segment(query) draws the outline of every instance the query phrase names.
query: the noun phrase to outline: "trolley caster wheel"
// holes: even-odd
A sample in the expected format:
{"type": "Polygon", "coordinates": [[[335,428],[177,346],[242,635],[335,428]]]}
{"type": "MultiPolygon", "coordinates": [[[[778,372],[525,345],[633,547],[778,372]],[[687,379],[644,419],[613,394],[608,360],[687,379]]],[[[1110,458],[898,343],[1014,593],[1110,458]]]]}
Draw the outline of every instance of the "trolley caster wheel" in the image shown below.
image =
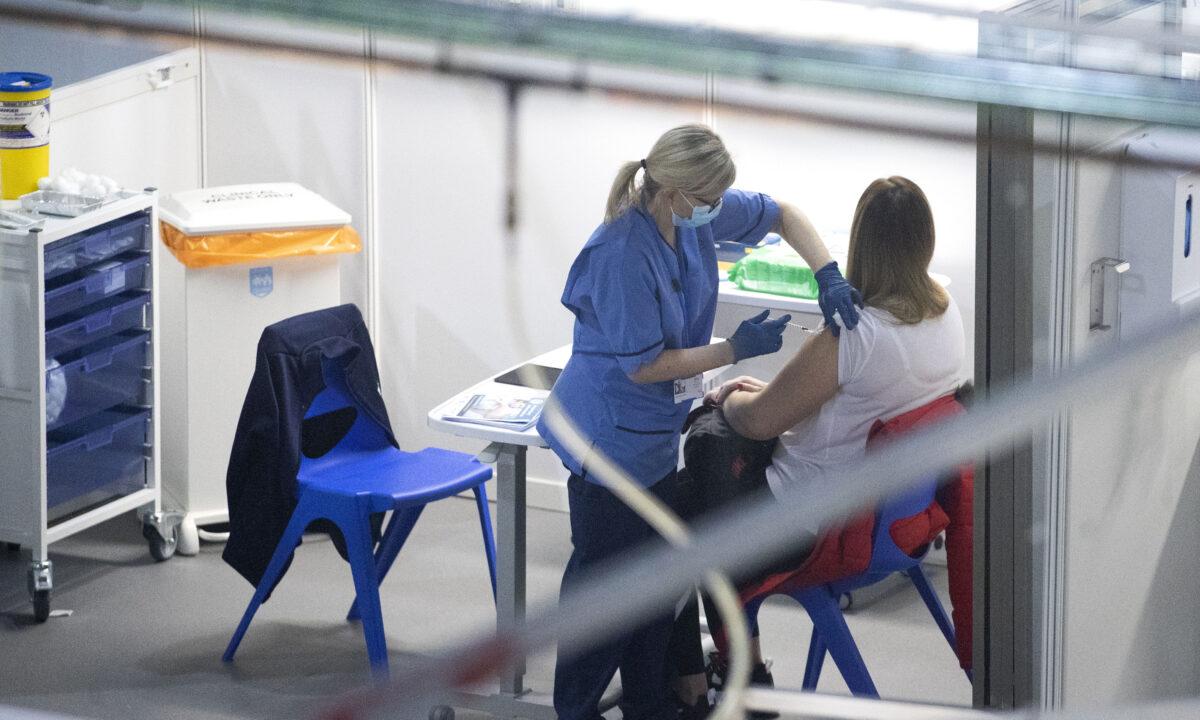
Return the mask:
{"type": "Polygon", "coordinates": [[[36,590],[33,595],[32,599],[34,611],[35,622],[42,623],[46,622],[50,614],[50,590],[36,590]]]}
{"type": "Polygon", "coordinates": [[[455,711],[452,707],[444,705],[439,705],[431,708],[428,716],[428,720],[455,720],[455,711]]]}
{"type": "Polygon", "coordinates": [[[169,559],[175,554],[179,540],[179,526],[175,525],[171,527],[167,538],[163,538],[153,526],[148,524],[143,526],[143,536],[147,540],[150,553],[156,561],[161,562],[169,559]]]}

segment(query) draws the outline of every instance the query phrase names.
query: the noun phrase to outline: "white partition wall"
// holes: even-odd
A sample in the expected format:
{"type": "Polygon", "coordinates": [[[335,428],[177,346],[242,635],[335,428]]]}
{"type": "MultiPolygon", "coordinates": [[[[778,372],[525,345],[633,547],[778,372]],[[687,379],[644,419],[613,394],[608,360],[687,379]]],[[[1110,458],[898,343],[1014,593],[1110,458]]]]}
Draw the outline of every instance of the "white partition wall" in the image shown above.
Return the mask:
{"type": "MultiPolygon", "coordinates": [[[[296,182],[318,193],[351,214],[353,225],[368,242],[372,232],[368,203],[367,61],[333,60],[306,55],[209,44],[204,49],[205,112],[204,119],[206,158],[204,185],[209,186],[266,182],[296,182]]],[[[369,242],[362,254],[342,256],[342,299],[366,309],[369,242]]]]}
{"type": "Polygon", "coordinates": [[[504,240],[504,172],[505,100],[500,84],[383,67],[377,77],[377,193],[379,200],[377,326],[375,333],[385,398],[398,439],[407,447],[440,445],[477,453],[482,447],[428,430],[424,422],[429,409],[470,385],[523,357],[514,342],[504,302],[512,270],[504,240]]]}
{"type": "Polygon", "coordinates": [[[200,124],[197,56],[195,50],[187,49],[133,65],[116,72],[55,91],[51,161],[52,175],[69,167],[110,176],[128,188],[157,187],[162,193],[193,187],[200,181],[200,124]],[[155,89],[146,79],[149,74],[164,68],[174,76],[171,83],[155,89]]]}
{"type": "MultiPolygon", "coordinates": [[[[1069,415],[1064,480],[1066,507],[1056,539],[1062,562],[1060,678],[1062,704],[1069,708],[1196,695],[1200,690],[1200,622],[1200,518],[1195,510],[1200,504],[1200,356],[1176,368],[1109,389],[1073,407],[1069,415]]],[[[1172,172],[1125,167],[1111,160],[1081,159],[1072,162],[1073,300],[1069,319],[1071,354],[1075,359],[1130,343],[1157,324],[1179,317],[1180,308],[1170,300],[1170,249],[1174,222],[1171,199],[1156,185],[1135,189],[1145,176],[1172,172]],[[1091,329],[1091,263],[1107,256],[1130,261],[1128,272],[1105,279],[1120,286],[1104,317],[1110,329],[1091,329]],[[1149,190],[1156,194],[1148,202],[1128,203],[1149,190]]],[[[1079,149],[1121,150],[1145,131],[1135,125],[1074,119],[1072,131],[1079,149]]]]}
{"type": "MultiPolygon", "coordinates": [[[[703,104],[654,101],[601,91],[573,91],[531,87],[520,94],[519,117],[518,255],[525,281],[522,285],[523,310],[545,318],[530,330],[540,334],[529,339],[544,345],[569,342],[573,317],[559,302],[570,263],[604,217],[606,199],[620,164],[641,159],[665,128],[703,120],[703,104]]],[[[696,93],[703,93],[703,78],[694,79],[696,93]]]]}

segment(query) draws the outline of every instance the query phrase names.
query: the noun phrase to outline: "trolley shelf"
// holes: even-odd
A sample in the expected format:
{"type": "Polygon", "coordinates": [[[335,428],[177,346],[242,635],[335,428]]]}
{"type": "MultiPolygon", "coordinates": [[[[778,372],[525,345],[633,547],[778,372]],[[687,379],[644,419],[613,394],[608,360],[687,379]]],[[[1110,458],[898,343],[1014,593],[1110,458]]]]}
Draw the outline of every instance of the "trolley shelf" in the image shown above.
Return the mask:
{"type": "Polygon", "coordinates": [[[66,281],[48,288],[45,294],[45,316],[48,320],[101,301],[108,297],[133,289],[145,287],[151,277],[149,254],[135,254],[128,256],[123,256],[65,275],[66,281]]]}
{"type": "Polygon", "coordinates": [[[96,305],[56,319],[56,326],[47,330],[45,337],[45,350],[47,358],[59,356],[124,331],[144,328],[146,313],[152,299],[148,291],[131,291],[108,299],[96,305]]]}
{"type": "Polygon", "coordinates": [[[150,252],[151,231],[148,218],[144,217],[120,219],[80,234],[73,238],[57,242],[47,248],[45,255],[44,276],[48,281],[65,273],[85,268],[130,251],[138,250],[150,252]]]}

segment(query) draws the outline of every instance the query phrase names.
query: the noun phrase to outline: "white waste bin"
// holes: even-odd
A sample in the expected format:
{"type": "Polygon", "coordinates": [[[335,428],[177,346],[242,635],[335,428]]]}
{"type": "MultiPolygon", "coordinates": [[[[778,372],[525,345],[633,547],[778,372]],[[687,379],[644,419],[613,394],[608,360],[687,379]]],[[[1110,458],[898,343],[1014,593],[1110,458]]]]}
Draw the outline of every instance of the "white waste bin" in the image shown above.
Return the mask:
{"type": "Polygon", "coordinates": [[[178,549],[179,554],[195,554],[206,525],[212,529],[205,539],[224,540],[219,525],[228,521],[225,481],[228,460],[242,404],[255,367],[257,343],[264,327],[288,317],[341,304],[339,261],[341,254],[360,251],[361,244],[347,213],[310,191],[292,182],[207,188],[177,193],[161,198],[162,239],[175,257],[164,260],[163,285],[162,399],[163,493],[169,506],[185,510],[178,549]]]}

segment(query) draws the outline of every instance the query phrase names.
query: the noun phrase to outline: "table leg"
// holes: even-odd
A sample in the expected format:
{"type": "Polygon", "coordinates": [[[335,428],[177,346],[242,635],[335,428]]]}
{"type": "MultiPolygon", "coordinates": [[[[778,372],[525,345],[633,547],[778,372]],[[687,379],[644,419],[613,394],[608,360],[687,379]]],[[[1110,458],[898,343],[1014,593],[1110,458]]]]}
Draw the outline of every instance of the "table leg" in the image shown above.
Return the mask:
{"type": "MultiPolygon", "coordinates": [[[[524,624],[525,618],[526,582],[526,446],[505,444],[500,448],[496,462],[497,498],[497,546],[498,564],[497,587],[497,628],[501,633],[524,624]]],[[[524,694],[525,657],[515,659],[511,674],[501,679],[501,692],[515,697],[524,694]]]]}

